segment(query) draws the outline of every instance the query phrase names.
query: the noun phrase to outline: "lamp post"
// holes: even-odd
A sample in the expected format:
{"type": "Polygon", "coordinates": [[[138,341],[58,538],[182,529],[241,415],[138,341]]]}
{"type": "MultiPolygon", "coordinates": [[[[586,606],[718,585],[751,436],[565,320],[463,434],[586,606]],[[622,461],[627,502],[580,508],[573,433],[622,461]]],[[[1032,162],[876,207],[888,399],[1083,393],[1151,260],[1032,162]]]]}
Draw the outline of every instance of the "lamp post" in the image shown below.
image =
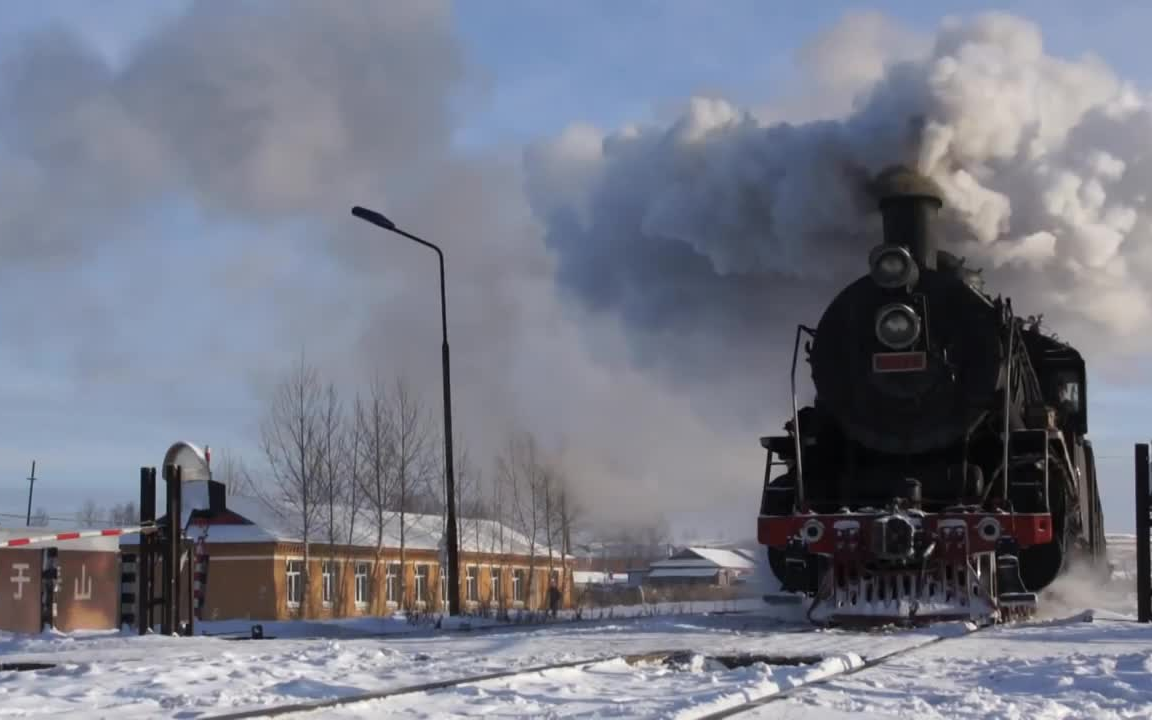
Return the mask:
{"type": "Polygon", "coordinates": [[[445,480],[447,499],[447,545],[448,557],[447,580],[449,587],[449,616],[458,616],[460,611],[459,597],[460,593],[454,468],[453,464],[449,349],[446,318],[446,300],[444,274],[444,258],[441,249],[436,245],[399,228],[389,219],[380,213],[360,206],[353,206],[352,215],[381,228],[400,235],[435,251],[438,257],[439,265],[442,335],[442,361],[444,409],[445,453],[445,480]]]}

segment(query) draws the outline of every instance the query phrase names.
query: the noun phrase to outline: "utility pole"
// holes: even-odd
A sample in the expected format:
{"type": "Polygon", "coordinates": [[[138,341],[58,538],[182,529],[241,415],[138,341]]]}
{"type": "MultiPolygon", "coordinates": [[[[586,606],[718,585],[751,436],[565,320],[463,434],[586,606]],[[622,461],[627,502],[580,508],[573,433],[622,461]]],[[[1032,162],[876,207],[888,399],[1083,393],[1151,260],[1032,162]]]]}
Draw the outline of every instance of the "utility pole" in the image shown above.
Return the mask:
{"type": "Polygon", "coordinates": [[[26,521],[26,526],[30,526],[33,494],[33,488],[35,480],[35,473],[36,461],[33,459],[31,473],[28,479],[30,483],[28,501],[26,521]]]}

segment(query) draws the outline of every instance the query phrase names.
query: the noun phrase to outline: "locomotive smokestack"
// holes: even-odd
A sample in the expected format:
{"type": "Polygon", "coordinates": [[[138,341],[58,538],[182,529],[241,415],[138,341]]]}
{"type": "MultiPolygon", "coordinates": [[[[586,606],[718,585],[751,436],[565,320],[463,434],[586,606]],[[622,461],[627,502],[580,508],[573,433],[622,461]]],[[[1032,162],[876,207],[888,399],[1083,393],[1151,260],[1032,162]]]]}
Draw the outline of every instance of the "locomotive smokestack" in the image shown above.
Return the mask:
{"type": "Polygon", "coordinates": [[[875,185],[879,208],[883,218],[884,243],[907,247],[921,269],[936,269],[938,248],[933,226],[937,212],[942,206],[942,192],[931,179],[905,166],[900,165],[887,168],[877,176],[875,185]]]}

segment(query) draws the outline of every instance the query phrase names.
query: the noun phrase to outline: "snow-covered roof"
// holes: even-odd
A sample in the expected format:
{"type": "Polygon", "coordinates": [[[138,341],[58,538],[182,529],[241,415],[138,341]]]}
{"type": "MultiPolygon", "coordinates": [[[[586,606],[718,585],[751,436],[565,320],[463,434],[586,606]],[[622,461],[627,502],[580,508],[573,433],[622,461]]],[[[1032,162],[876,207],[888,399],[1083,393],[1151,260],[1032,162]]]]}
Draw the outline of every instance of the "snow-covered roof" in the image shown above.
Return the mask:
{"type": "Polygon", "coordinates": [[[755,569],[755,563],[743,555],[730,550],[710,548],[690,547],[683,550],[675,557],[654,562],[650,565],[653,569],[662,568],[722,568],[751,571],[755,569]]]}
{"type": "MultiPolygon", "coordinates": [[[[303,534],[291,517],[279,513],[262,498],[234,495],[227,498],[226,509],[249,523],[212,523],[207,528],[207,541],[217,543],[303,542],[303,534]]],[[[459,541],[461,551],[503,554],[530,554],[530,544],[526,536],[495,521],[464,517],[459,541]]],[[[404,544],[407,548],[423,550],[440,550],[445,520],[440,515],[404,513],[404,544]]],[[[361,509],[349,534],[345,511],[337,508],[337,524],[345,527],[337,534],[341,544],[376,548],[378,536],[375,516],[366,509],[361,509]]],[[[182,510],[186,528],[191,508],[208,508],[207,482],[203,481],[183,483],[182,510]]],[[[382,542],[383,547],[398,548],[400,544],[400,513],[389,512],[385,515],[382,542]]],[[[323,543],[327,541],[327,528],[318,520],[315,527],[310,529],[310,543],[323,543]]],[[[546,544],[537,542],[534,553],[538,556],[548,557],[546,544]]],[[[199,538],[201,527],[188,528],[189,538],[199,538]]],[[[138,543],[138,536],[125,536],[124,544],[138,543]]],[[[558,547],[554,552],[555,558],[560,556],[558,547]]]]}
{"type": "Polygon", "coordinates": [[[743,555],[734,551],[721,549],[691,547],[690,551],[722,567],[738,569],[746,569],[750,570],[755,569],[755,563],[743,555]]]}

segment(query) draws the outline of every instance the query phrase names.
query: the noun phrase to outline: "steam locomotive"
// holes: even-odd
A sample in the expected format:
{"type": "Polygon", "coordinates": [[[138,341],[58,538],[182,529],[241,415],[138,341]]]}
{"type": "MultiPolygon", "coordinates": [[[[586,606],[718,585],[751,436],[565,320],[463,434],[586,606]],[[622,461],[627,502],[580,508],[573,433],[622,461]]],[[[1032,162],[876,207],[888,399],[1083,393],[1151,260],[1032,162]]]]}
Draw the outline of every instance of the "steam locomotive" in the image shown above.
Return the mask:
{"type": "Polygon", "coordinates": [[[872,183],[883,222],[883,242],[868,254],[868,272],[842,290],[828,305],[816,328],[797,327],[792,358],[792,418],[784,424],[785,435],[760,438],[768,454],[757,534],[782,589],[765,600],[806,603],[809,621],[824,623],[925,621],[960,618],[1000,620],[1034,613],[1039,592],[1077,561],[1101,570],[1106,566],[1103,520],[1087,420],[1085,362],[1077,349],[1041,329],[1039,319],[1015,317],[1010,299],[986,295],[981,274],[938,246],[934,226],[944,195],[931,180],[901,165],[881,172],[872,183]],[[797,409],[796,368],[802,338],[816,394],[813,404],[797,409]]]}

